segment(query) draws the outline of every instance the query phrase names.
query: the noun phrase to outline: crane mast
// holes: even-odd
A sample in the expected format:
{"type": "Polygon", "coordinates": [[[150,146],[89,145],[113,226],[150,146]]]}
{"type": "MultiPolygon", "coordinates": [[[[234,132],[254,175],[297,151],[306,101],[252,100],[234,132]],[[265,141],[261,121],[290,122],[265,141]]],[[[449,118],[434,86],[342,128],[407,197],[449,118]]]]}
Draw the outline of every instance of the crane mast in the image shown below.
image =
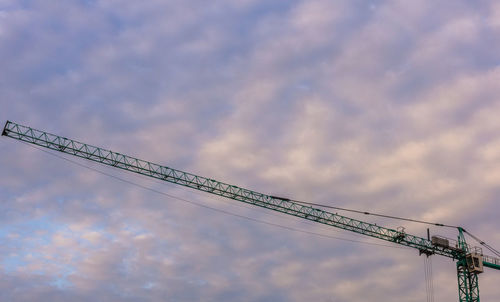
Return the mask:
{"type": "Polygon", "coordinates": [[[460,302],[474,302],[479,301],[479,290],[477,274],[482,272],[482,266],[500,270],[500,259],[483,255],[477,252],[466,243],[463,233],[463,229],[459,228],[458,244],[455,246],[405,233],[403,230],[395,230],[330,212],[284,198],[268,195],[208,178],[157,164],[91,145],[12,122],[7,121],[1,135],[21,141],[110,166],[172,183],[260,207],[349,231],[416,249],[422,254],[430,255],[436,254],[457,260],[457,271],[460,302]]]}

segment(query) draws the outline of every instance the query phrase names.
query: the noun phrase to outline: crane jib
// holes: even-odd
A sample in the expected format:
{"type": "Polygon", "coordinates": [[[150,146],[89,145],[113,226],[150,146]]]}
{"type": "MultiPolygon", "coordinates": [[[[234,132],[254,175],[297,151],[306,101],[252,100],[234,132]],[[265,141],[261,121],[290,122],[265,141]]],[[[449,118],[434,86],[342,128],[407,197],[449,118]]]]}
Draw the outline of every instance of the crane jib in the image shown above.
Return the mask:
{"type": "MultiPolygon", "coordinates": [[[[298,203],[289,199],[265,194],[232,185],[205,177],[160,165],[112,151],[80,142],[9,121],[7,121],[3,130],[2,135],[32,144],[125,170],[202,191],[257,206],[331,226],[417,249],[422,253],[429,254],[437,254],[454,259],[459,259],[463,257],[464,251],[455,247],[434,245],[430,240],[403,232],[369,223],[298,203]]],[[[491,258],[493,262],[486,262],[484,266],[496,268],[500,265],[495,258],[491,258]]]]}

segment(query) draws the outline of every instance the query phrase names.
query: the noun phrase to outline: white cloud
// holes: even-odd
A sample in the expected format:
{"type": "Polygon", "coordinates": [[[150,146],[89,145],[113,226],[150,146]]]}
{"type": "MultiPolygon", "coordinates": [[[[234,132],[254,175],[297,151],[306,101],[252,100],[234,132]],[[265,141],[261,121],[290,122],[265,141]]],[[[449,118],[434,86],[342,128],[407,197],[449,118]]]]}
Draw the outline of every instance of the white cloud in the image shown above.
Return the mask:
{"type": "MultiPolygon", "coordinates": [[[[272,194],[466,226],[494,245],[498,240],[497,202],[499,142],[497,42],[492,37],[497,30],[495,4],[488,11],[463,2],[448,6],[427,2],[403,3],[382,0],[375,5],[354,2],[304,1],[273,3],[262,1],[171,2],[153,1],[146,3],[113,0],[59,5],[32,3],[1,13],[0,56],[5,65],[0,81],[1,119],[11,119],[107,148],[272,194]]],[[[172,300],[247,301],[421,301],[425,293],[421,260],[414,252],[325,239],[283,230],[200,208],[119,182],[28,149],[4,137],[0,143],[2,218],[0,258],[4,272],[0,275],[1,301],[84,301],[99,295],[103,301],[172,300]],[[15,295],[13,288],[22,288],[23,295],[15,295]]],[[[330,235],[333,230],[261,210],[250,209],[108,169],[103,170],[159,190],[242,215],[330,235]]],[[[455,273],[452,262],[435,256],[440,302],[456,299],[455,273]]],[[[483,301],[499,295],[494,271],[480,275],[483,301]]],[[[405,225],[410,233],[425,234],[423,226],[405,225]]],[[[434,228],[433,232],[455,237],[455,233],[434,228]]],[[[375,220],[393,227],[400,223],[375,220]]],[[[341,232],[347,238],[361,239],[341,232]]]]}

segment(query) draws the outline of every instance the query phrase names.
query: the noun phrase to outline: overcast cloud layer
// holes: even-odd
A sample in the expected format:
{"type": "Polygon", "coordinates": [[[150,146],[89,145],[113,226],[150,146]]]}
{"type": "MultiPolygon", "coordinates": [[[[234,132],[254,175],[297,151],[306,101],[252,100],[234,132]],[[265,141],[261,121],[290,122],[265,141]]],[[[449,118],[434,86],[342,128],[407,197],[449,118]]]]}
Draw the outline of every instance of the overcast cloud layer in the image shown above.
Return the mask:
{"type": "MultiPolygon", "coordinates": [[[[127,154],[269,194],[462,226],[499,249],[500,245],[500,4],[496,1],[260,1],[256,0],[220,1],[99,0],[63,1],[0,0],[0,124],[9,120],[127,154]]],[[[229,212],[293,228],[356,241],[352,242],[296,232],[212,211],[124,183],[4,137],[0,139],[0,301],[425,301],[424,259],[416,251],[175,187],[81,161],[77,162],[160,191],[229,212]]],[[[447,258],[433,256],[435,301],[458,301],[455,264],[447,258]]],[[[487,270],[479,277],[482,301],[499,301],[500,271],[487,270]]],[[[425,237],[427,226],[353,216],[393,228],[403,225],[409,233],[425,237]]],[[[456,230],[431,227],[431,233],[456,238],[456,230]]]]}

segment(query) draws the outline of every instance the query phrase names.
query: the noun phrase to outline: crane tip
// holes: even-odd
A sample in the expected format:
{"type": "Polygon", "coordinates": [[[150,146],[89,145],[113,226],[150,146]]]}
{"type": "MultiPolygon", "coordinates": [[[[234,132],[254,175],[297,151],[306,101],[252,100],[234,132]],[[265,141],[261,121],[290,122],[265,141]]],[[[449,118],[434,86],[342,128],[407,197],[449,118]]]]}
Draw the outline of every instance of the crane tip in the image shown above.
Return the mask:
{"type": "Polygon", "coordinates": [[[2,136],[6,136],[7,134],[7,126],[10,122],[11,121],[7,120],[4,127],[2,131],[2,136]]]}

